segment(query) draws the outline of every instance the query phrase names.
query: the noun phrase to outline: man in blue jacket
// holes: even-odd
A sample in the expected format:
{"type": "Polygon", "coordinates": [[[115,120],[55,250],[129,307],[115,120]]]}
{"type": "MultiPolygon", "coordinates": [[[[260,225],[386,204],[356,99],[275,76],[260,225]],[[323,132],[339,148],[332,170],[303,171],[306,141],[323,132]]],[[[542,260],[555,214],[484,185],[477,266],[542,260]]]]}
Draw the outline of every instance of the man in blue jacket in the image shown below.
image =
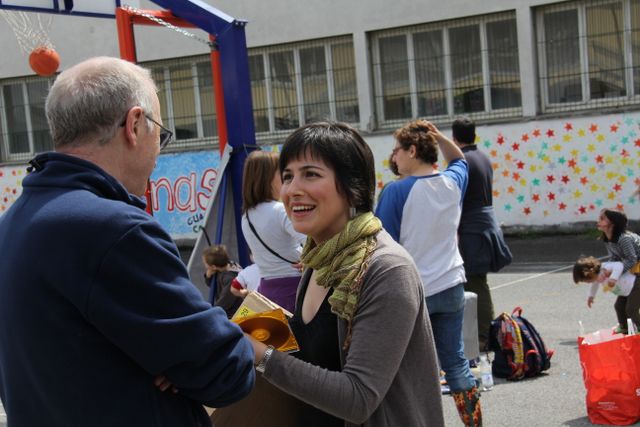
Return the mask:
{"type": "Polygon", "coordinates": [[[23,194],[0,219],[0,393],[10,427],[57,426],[207,426],[211,423],[202,405],[221,407],[241,399],[251,391],[255,379],[253,349],[238,326],[228,321],[225,312],[206,303],[190,280],[172,239],[146,211],[142,196],[161,149],[173,135],[161,125],[160,107],[155,85],[148,70],[120,59],[101,57],[85,61],[59,74],[46,100],[46,113],[56,152],[36,155],[23,182],[23,194]],[[175,392],[161,391],[153,382],[160,375],[175,386],[175,392]]]}

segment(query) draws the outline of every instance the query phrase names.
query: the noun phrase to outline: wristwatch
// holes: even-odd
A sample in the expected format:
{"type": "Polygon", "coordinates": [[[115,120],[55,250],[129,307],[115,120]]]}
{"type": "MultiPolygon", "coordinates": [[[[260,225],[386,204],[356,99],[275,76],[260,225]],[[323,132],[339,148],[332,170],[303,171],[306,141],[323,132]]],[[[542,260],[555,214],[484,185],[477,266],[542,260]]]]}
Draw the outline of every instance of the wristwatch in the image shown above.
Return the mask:
{"type": "Polygon", "coordinates": [[[265,351],[263,356],[259,363],[255,366],[256,371],[261,372],[259,373],[264,373],[267,364],[272,355],[274,350],[273,346],[269,345],[265,351]]]}

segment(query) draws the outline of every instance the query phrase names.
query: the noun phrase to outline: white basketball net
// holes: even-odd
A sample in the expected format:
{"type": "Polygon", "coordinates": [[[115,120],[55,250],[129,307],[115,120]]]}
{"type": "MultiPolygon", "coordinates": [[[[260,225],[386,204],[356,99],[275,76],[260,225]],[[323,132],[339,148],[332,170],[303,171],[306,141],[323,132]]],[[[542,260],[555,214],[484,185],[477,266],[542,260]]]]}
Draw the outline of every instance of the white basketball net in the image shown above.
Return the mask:
{"type": "Polygon", "coordinates": [[[22,51],[27,54],[31,52],[37,47],[43,46],[49,48],[54,49],[54,45],[49,38],[48,33],[51,27],[52,19],[52,14],[45,19],[42,18],[40,14],[29,14],[25,12],[2,9],[0,9],[0,16],[2,16],[12,29],[17,39],[19,45],[22,51]]]}
{"type": "Polygon", "coordinates": [[[146,11],[124,4],[122,8],[133,14],[144,17],[156,23],[181,34],[192,39],[212,47],[214,43],[209,40],[204,39],[188,31],[174,25],[150,14],[145,12],[146,11]]]}

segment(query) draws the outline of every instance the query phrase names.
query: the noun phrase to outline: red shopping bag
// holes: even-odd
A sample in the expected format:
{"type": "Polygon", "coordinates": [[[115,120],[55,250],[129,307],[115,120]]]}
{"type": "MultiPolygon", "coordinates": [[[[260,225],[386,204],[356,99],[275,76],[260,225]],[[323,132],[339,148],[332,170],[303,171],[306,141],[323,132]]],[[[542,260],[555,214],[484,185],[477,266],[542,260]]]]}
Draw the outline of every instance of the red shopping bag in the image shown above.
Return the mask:
{"type": "Polygon", "coordinates": [[[583,377],[586,390],[586,401],[587,413],[590,421],[595,424],[620,425],[627,425],[632,424],[640,420],[640,334],[627,336],[606,334],[606,331],[599,331],[578,338],[580,360],[583,371],[583,377]]]}

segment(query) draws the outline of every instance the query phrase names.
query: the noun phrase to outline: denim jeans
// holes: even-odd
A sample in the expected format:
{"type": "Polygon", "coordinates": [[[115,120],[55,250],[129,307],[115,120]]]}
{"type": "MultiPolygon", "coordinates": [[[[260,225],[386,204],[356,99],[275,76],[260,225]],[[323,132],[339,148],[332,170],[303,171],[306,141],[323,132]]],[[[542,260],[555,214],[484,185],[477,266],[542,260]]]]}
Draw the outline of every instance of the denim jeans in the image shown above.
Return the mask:
{"type": "Polygon", "coordinates": [[[476,385],[475,379],[469,368],[468,362],[464,355],[464,344],[462,334],[464,307],[464,285],[461,283],[453,287],[426,298],[426,301],[432,327],[436,349],[441,367],[445,372],[445,378],[452,392],[469,390],[476,385]]]}

